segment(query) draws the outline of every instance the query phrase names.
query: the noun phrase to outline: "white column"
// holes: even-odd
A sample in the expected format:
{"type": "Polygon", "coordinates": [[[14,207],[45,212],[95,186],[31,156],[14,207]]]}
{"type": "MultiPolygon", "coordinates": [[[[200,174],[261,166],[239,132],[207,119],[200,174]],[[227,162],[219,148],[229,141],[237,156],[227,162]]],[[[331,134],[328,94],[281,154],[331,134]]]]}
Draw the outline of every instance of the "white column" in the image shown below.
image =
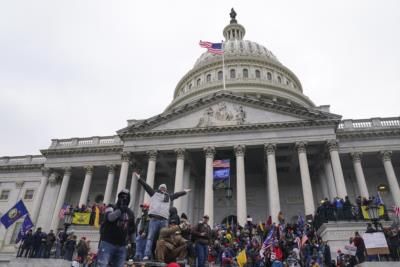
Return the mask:
{"type": "Polygon", "coordinates": [[[215,152],[215,148],[213,147],[207,147],[205,148],[204,148],[206,160],[205,173],[205,187],[204,192],[205,190],[204,205],[204,214],[209,216],[209,223],[211,227],[213,227],[214,203],[213,179],[213,163],[215,152]]]}
{"type": "MultiPolygon", "coordinates": [[[[122,160],[121,166],[120,175],[117,187],[117,194],[124,189],[126,189],[127,179],[129,167],[130,158],[130,154],[128,153],[123,153],[121,158],[122,160]]],[[[117,196],[116,199],[117,201],[117,196]]]]}
{"type": "MultiPolygon", "coordinates": [[[[149,158],[148,161],[147,175],[146,179],[146,183],[152,187],[154,187],[154,185],[156,166],[157,152],[156,150],[152,150],[147,152],[149,158]]],[[[145,191],[144,196],[144,203],[149,203],[150,197],[145,191]]]]}
{"type": "Polygon", "coordinates": [[[245,146],[241,145],[238,145],[234,147],[236,158],[236,178],[237,206],[237,218],[239,225],[243,226],[246,224],[247,214],[246,190],[245,175],[245,163],[244,158],[245,150],[245,146]]]}
{"type": "Polygon", "coordinates": [[[353,152],[355,153],[351,153],[351,156],[353,161],[353,165],[356,177],[358,187],[360,196],[363,198],[364,197],[368,199],[369,197],[369,195],[367,185],[365,179],[365,178],[362,167],[361,160],[362,153],[358,152],[353,152]]]}
{"type": "Polygon", "coordinates": [[[110,165],[106,167],[108,168],[108,174],[107,179],[106,186],[105,190],[103,203],[107,204],[106,205],[110,204],[113,187],[115,178],[115,167],[114,165],[110,165]]]}
{"type": "Polygon", "coordinates": [[[47,185],[49,177],[49,170],[45,168],[43,168],[42,172],[42,176],[41,178],[39,187],[37,191],[35,201],[32,209],[31,218],[33,223],[36,224],[40,210],[47,185]]]}
{"type": "Polygon", "coordinates": [[[86,172],[84,180],[84,182],[80,198],[79,203],[79,207],[81,207],[83,205],[87,205],[88,196],[90,188],[93,172],[93,168],[92,166],[89,166],[85,167],[86,172]]]}
{"type": "Polygon", "coordinates": [[[394,202],[397,207],[400,207],[400,190],[396,175],[395,174],[391,160],[391,156],[392,152],[390,151],[383,151],[382,153],[381,151],[382,159],[382,160],[387,178],[389,183],[390,191],[391,191],[394,202]]]}
{"type": "Polygon", "coordinates": [[[301,178],[303,194],[304,203],[305,211],[305,215],[313,215],[315,211],[311,182],[310,177],[307,157],[306,150],[306,143],[304,142],[297,142],[296,145],[298,152],[299,161],[301,178]]]}
{"type": "Polygon", "coordinates": [[[329,199],[331,200],[339,195],[337,195],[335,180],[334,177],[331,163],[328,157],[324,159],[324,170],[327,181],[329,194],[329,199]]]}
{"type": "Polygon", "coordinates": [[[344,178],[342,169],[339,155],[338,150],[338,144],[336,140],[331,140],[327,143],[329,151],[335,180],[337,193],[338,197],[343,198],[343,199],[347,196],[347,192],[344,178]]]}
{"type": "MultiPolygon", "coordinates": [[[[176,169],[175,180],[174,192],[178,192],[183,190],[183,180],[185,151],[184,149],[176,149],[175,151],[177,155],[176,169]]],[[[175,199],[173,205],[177,208],[179,215],[182,211],[182,202],[184,198],[180,197],[182,198],[175,199]]]]}
{"type": "MultiPolygon", "coordinates": [[[[54,212],[52,218],[50,229],[51,230],[57,231],[58,226],[59,222],[59,213],[61,208],[64,203],[71,175],[71,170],[70,168],[66,168],[64,172],[64,176],[63,176],[61,185],[60,189],[56,203],[54,210],[54,212]]],[[[50,181],[51,183],[55,183],[56,178],[57,174],[56,173],[52,173],[50,177],[50,181]]]]}
{"type": "Polygon", "coordinates": [[[183,177],[183,188],[191,188],[192,190],[187,196],[187,197],[182,199],[181,205],[182,209],[181,213],[183,212],[187,215],[189,216],[188,218],[190,219],[190,210],[192,209],[191,205],[193,201],[193,197],[195,193],[194,187],[192,185],[192,179],[190,175],[190,168],[189,164],[185,164],[184,168],[183,177]]]}
{"type": "Polygon", "coordinates": [[[321,200],[325,198],[326,198],[330,199],[330,195],[328,186],[326,176],[324,174],[323,170],[320,170],[319,175],[319,184],[321,188],[322,195],[322,199],[318,199],[321,200]]]}
{"type": "Polygon", "coordinates": [[[136,175],[137,171],[136,169],[132,171],[132,177],[130,187],[130,205],[129,203],[130,208],[134,211],[136,210],[136,205],[135,200],[136,202],[136,197],[138,189],[138,184],[137,177],[136,175]]]}
{"type": "Polygon", "coordinates": [[[278,182],[277,172],[276,165],[275,156],[275,152],[276,146],[273,144],[265,144],[265,152],[267,156],[267,180],[268,196],[269,212],[273,223],[278,221],[278,215],[281,210],[280,207],[280,202],[278,182]]]}

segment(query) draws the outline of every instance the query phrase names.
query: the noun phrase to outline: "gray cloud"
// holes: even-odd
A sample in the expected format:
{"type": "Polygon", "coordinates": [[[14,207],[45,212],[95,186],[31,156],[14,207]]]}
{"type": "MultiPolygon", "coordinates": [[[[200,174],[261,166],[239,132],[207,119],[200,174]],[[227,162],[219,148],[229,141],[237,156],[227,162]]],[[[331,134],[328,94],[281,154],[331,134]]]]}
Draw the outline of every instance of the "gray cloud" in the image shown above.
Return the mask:
{"type": "Polygon", "coordinates": [[[238,20],[247,29],[246,38],[264,45],[298,76],[303,85],[304,91],[317,105],[330,104],[332,112],[340,114],[345,118],[361,118],[393,116],[399,116],[398,101],[400,97],[400,51],[400,38],[397,33],[400,26],[400,18],[397,14],[400,6],[398,1],[257,1],[203,1],[199,2],[179,1],[75,1],[28,0],[24,1],[4,1],[0,3],[0,121],[2,128],[0,135],[0,155],[38,154],[40,149],[48,147],[52,138],[66,138],[79,136],[108,135],[125,126],[127,119],[149,117],[162,112],[172,99],[173,90],[178,81],[193,65],[197,58],[203,51],[197,44],[199,40],[218,41],[222,39],[222,30],[229,20],[229,9],[234,6],[238,14],[238,20]]]}

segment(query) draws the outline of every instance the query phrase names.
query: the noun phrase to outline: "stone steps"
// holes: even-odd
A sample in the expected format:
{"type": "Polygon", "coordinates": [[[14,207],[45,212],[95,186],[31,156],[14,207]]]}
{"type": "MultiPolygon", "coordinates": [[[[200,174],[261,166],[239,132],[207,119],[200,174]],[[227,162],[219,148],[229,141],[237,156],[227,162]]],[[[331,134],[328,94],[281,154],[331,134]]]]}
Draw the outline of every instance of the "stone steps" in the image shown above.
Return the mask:
{"type": "Polygon", "coordinates": [[[4,267],[56,267],[54,266],[61,267],[69,267],[71,266],[71,262],[65,260],[59,259],[37,259],[27,258],[29,259],[23,258],[12,258],[9,263],[5,263],[4,267]]]}

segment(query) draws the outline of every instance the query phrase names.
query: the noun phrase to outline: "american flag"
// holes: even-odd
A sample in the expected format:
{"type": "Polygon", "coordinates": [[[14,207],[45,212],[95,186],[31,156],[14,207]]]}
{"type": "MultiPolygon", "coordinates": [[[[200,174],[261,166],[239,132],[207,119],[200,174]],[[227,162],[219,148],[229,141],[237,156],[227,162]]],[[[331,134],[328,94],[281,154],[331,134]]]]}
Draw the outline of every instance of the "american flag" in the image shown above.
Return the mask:
{"type": "Polygon", "coordinates": [[[398,206],[393,206],[393,210],[396,216],[396,217],[400,217],[400,207],[398,206]]]}
{"type": "Polygon", "coordinates": [[[206,48],[209,50],[207,51],[213,54],[217,54],[222,55],[224,52],[223,48],[223,44],[221,43],[215,43],[203,41],[200,41],[199,44],[201,47],[206,48]]]}
{"type": "Polygon", "coordinates": [[[260,250],[259,256],[260,255],[263,259],[264,257],[264,252],[272,246],[272,243],[274,235],[275,225],[272,225],[272,226],[267,236],[264,241],[260,250]]]}
{"type": "Polygon", "coordinates": [[[61,209],[60,208],[59,217],[60,219],[64,219],[65,215],[65,214],[69,208],[69,205],[64,203],[61,209]]]}

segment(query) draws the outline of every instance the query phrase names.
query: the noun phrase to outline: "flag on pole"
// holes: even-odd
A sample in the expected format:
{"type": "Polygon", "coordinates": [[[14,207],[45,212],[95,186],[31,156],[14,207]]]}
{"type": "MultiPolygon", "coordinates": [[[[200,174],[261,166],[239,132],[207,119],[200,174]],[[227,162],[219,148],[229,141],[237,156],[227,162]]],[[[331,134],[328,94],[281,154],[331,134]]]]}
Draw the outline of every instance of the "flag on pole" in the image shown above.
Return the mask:
{"type": "Polygon", "coordinates": [[[62,221],[63,218],[64,220],[65,214],[69,209],[69,205],[65,203],[64,203],[62,207],[59,212],[59,217],[62,221]]]}
{"type": "Polygon", "coordinates": [[[22,200],[20,200],[8,211],[0,218],[1,223],[7,228],[10,226],[20,218],[27,214],[28,214],[28,212],[22,200]]]}
{"type": "Polygon", "coordinates": [[[200,41],[199,44],[202,47],[207,49],[209,53],[222,55],[224,52],[223,47],[223,43],[215,43],[204,41],[200,41]]]}
{"type": "Polygon", "coordinates": [[[267,236],[264,241],[260,250],[260,255],[263,259],[264,257],[264,252],[272,246],[273,237],[275,228],[275,224],[274,226],[273,224],[267,236]]]}
{"type": "Polygon", "coordinates": [[[29,214],[27,215],[26,215],[19,231],[18,235],[16,239],[16,243],[17,243],[24,238],[28,230],[32,228],[34,226],[33,223],[30,218],[29,214]]]}
{"type": "Polygon", "coordinates": [[[400,207],[399,206],[395,206],[394,204],[393,209],[394,213],[396,217],[400,217],[400,207]]]}
{"type": "Polygon", "coordinates": [[[237,262],[240,267],[246,266],[245,265],[247,262],[247,258],[245,249],[244,249],[238,254],[237,258],[237,262]]]}

